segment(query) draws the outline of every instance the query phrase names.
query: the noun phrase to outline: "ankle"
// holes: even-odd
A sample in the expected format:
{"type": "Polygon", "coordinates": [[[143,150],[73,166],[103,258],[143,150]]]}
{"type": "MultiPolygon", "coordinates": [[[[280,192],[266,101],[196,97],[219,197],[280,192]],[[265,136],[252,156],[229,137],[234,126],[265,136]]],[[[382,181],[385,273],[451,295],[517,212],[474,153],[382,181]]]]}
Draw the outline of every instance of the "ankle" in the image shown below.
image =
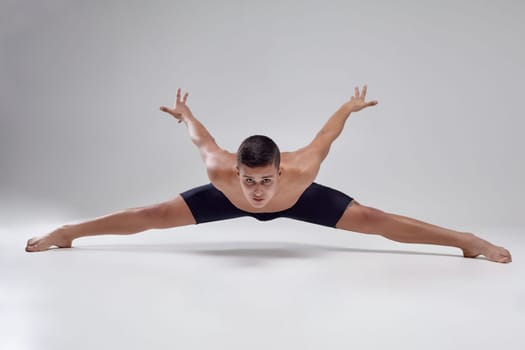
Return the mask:
{"type": "Polygon", "coordinates": [[[461,232],[463,236],[463,240],[462,245],[458,248],[466,248],[466,249],[470,248],[475,245],[479,238],[472,233],[470,232],[461,232]]]}
{"type": "Polygon", "coordinates": [[[56,230],[55,229],[55,233],[71,241],[79,237],[74,233],[74,225],[69,225],[65,224],[67,225],[63,225],[56,230]]]}

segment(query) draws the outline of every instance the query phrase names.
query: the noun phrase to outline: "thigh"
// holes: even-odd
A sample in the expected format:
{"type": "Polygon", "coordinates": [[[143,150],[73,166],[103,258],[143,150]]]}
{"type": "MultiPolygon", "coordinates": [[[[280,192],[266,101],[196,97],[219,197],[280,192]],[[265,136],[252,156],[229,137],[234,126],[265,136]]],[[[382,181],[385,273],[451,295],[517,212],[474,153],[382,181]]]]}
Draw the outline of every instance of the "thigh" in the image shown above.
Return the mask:
{"type": "Polygon", "coordinates": [[[191,212],[197,224],[236,218],[249,215],[249,213],[236,208],[222,192],[221,192],[210,183],[205,185],[199,186],[180,193],[180,194],[191,212]]]}
{"type": "Polygon", "coordinates": [[[377,234],[374,230],[375,225],[370,224],[382,218],[385,214],[384,212],[378,209],[363,205],[354,200],[353,200],[345,210],[343,214],[337,223],[336,228],[355,232],[377,234]]]}
{"type": "Polygon", "coordinates": [[[153,217],[155,215],[154,228],[166,228],[189,225],[196,224],[193,214],[180,194],[173,199],[150,206],[144,207],[145,210],[151,212],[153,217]]]}
{"type": "Polygon", "coordinates": [[[333,188],[314,182],[305,190],[297,202],[290,208],[283,212],[282,216],[294,219],[330,227],[335,228],[338,221],[344,213],[346,209],[352,202],[353,198],[342,192],[333,188]]]}

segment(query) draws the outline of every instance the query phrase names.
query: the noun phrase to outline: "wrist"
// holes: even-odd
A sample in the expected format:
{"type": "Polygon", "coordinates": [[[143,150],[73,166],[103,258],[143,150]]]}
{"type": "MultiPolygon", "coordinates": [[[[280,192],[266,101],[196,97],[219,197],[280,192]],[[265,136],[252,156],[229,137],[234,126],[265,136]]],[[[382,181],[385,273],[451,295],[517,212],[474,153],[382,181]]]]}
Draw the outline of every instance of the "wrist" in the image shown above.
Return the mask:
{"type": "Polygon", "coordinates": [[[193,115],[192,116],[191,112],[189,113],[185,113],[181,114],[181,118],[183,122],[187,123],[187,122],[195,119],[193,115]]]}
{"type": "Polygon", "coordinates": [[[343,104],[340,109],[344,111],[344,112],[349,114],[353,112],[354,110],[354,106],[353,102],[350,101],[343,104]]]}

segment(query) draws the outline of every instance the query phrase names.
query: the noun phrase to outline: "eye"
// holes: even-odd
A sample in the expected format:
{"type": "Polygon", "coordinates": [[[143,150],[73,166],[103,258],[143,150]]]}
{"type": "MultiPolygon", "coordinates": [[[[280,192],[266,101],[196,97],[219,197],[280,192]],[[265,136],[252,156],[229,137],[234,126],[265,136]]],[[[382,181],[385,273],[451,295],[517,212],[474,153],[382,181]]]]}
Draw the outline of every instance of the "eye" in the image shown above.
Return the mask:
{"type": "Polygon", "coordinates": [[[266,184],[267,184],[271,183],[271,179],[270,179],[267,178],[262,181],[266,184]]]}
{"type": "Polygon", "coordinates": [[[253,179],[249,178],[248,179],[247,177],[246,182],[250,184],[253,183],[253,179]]]}

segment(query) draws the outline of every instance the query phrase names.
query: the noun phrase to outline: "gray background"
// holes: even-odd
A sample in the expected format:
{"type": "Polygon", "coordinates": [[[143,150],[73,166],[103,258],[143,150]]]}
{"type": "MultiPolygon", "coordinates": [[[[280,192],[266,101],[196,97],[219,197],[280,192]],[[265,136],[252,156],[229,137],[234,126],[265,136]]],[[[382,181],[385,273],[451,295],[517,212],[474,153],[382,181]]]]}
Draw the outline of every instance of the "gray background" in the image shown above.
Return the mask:
{"type": "Polygon", "coordinates": [[[288,1],[255,2],[235,1],[89,1],[3,1],[0,18],[1,41],[0,212],[2,222],[32,221],[54,217],[68,218],[91,217],[124,208],[164,201],[189,188],[207,182],[204,167],[185,127],[158,110],[159,106],[172,104],[177,86],[189,92],[188,105],[221,145],[233,152],[245,136],[261,132],[273,138],[285,152],[296,149],[308,143],[336,109],[352,95],[354,86],[368,83],[370,98],[379,100],[379,105],[351,116],[320,171],[317,181],[344,191],[366,205],[446,225],[519,226],[524,192],[522,86],[525,76],[523,4],[518,1],[395,1],[340,1],[336,2],[288,1]]]}

